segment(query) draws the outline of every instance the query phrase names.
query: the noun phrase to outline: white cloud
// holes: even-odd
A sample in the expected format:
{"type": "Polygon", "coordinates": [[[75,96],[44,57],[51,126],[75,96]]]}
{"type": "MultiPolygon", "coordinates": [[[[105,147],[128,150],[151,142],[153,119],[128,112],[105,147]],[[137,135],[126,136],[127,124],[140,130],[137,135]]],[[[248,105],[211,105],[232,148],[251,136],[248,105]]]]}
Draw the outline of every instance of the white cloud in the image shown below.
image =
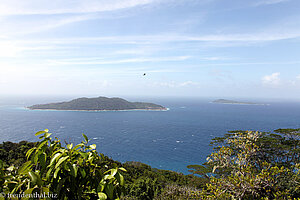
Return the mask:
{"type": "Polygon", "coordinates": [[[66,1],[56,0],[49,1],[47,0],[8,0],[10,1],[4,0],[0,0],[0,15],[37,15],[66,14],[91,13],[98,12],[111,11],[129,8],[150,4],[159,0],[117,0],[113,1],[109,0],[87,0],[83,1],[77,0],[64,0],[66,1]]]}
{"type": "Polygon", "coordinates": [[[280,83],[280,74],[279,72],[275,72],[275,73],[270,74],[272,75],[267,75],[262,78],[262,80],[263,84],[273,86],[278,86],[280,83]]]}
{"type": "Polygon", "coordinates": [[[200,84],[200,83],[192,81],[178,82],[172,81],[168,81],[170,82],[154,82],[153,85],[156,86],[163,87],[176,88],[180,87],[193,86],[199,86],[200,84]]]}
{"type": "Polygon", "coordinates": [[[190,81],[186,81],[181,83],[180,82],[179,86],[197,86],[200,84],[198,82],[190,81]]]}
{"type": "Polygon", "coordinates": [[[253,5],[255,6],[268,5],[277,4],[285,2],[287,2],[290,0],[259,0],[258,2],[253,5]]]}
{"type": "Polygon", "coordinates": [[[153,62],[160,62],[177,61],[181,61],[189,59],[192,56],[179,56],[175,57],[163,57],[143,58],[136,58],[126,59],[122,59],[116,60],[118,59],[111,60],[107,60],[96,58],[83,58],[69,59],[53,60],[49,60],[49,64],[52,65],[100,65],[117,64],[134,63],[153,62]]]}
{"type": "MultiPolygon", "coordinates": [[[[266,30],[267,31],[247,34],[218,34],[197,36],[183,35],[179,35],[172,33],[156,35],[142,35],[120,36],[98,37],[76,37],[60,38],[45,40],[25,40],[19,42],[30,43],[35,43],[42,44],[40,43],[65,44],[94,44],[97,42],[103,44],[145,44],[143,45],[157,44],[175,42],[209,42],[213,43],[232,42],[240,43],[242,45],[251,43],[275,41],[300,38],[300,30],[286,30],[283,32],[280,30],[274,30],[270,31],[266,30]]],[[[61,22],[62,25],[69,22],[61,22]]]]}

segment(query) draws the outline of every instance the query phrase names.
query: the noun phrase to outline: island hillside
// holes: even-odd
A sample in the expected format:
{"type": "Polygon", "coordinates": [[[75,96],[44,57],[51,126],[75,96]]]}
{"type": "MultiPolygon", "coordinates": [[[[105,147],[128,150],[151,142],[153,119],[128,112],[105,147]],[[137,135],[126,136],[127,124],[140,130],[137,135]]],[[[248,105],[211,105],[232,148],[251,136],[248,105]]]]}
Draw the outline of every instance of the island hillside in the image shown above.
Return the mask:
{"type": "Polygon", "coordinates": [[[112,110],[166,110],[166,108],[160,105],[154,104],[155,103],[135,102],[130,102],[125,100],[121,98],[111,98],[103,97],[91,98],[87,98],[83,97],[85,98],[80,98],[72,100],[68,102],[51,103],[47,104],[40,104],[29,106],[28,108],[33,110],[37,109],[58,110],[82,110],[91,111],[112,110]]]}
{"type": "Polygon", "coordinates": [[[262,104],[250,102],[235,101],[231,100],[223,99],[219,99],[212,101],[212,103],[216,103],[227,104],[240,104],[255,105],[265,105],[263,104],[262,104]]]}

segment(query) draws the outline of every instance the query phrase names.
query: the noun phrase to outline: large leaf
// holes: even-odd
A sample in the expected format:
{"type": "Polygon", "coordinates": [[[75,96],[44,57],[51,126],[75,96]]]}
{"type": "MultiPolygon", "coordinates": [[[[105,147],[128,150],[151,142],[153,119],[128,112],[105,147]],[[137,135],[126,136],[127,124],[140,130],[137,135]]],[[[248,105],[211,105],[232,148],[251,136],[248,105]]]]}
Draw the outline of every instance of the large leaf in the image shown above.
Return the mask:
{"type": "Polygon", "coordinates": [[[47,156],[45,152],[43,152],[43,153],[39,155],[39,160],[42,167],[42,168],[46,168],[46,160],[47,156]]]}
{"type": "Polygon", "coordinates": [[[32,171],[28,173],[33,184],[33,185],[37,184],[38,180],[38,176],[34,171],[33,173],[32,171]]]}
{"type": "Polygon", "coordinates": [[[28,159],[32,153],[36,148],[32,148],[28,150],[26,154],[26,158],[28,159]]]}
{"type": "Polygon", "coordinates": [[[98,194],[99,200],[106,200],[107,199],[107,195],[105,193],[99,192],[98,194]]]}
{"type": "Polygon", "coordinates": [[[77,174],[77,169],[76,164],[71,165],[73,164],[70,163],[67,163],[67,165],[70,170],[71,175],[76,178],[77,174]]]}
{"type": "Polygon", "coordinates": [[[50,178],[50,174],[51,176],[52,170],[55,168],[52,167],[47,171],[46,176],[47,180],[51,179],[50,178]]]}
{"type": "Polygon", "coordinates": [[[19,168],[18,173],[21,174],[27,174],[30,170],[31,172],[31,165],[32,167],[31,162],[32,161],[27,161],[27,162],[23,164],[21,168],[19,168]]]}
{"type": "Polygon", "coordinates": [[[116,178],[121,186],[124,186],[124,179],[123,175],[118,172],[116,175],[116,178]]]}
{"type": "Polygon", "coordinates": [[[111,184],[107,184],[105,190],[106,193],[109,198],[109,199],[113,199],[114,186],[111,184]]]}
{"type": "Polygon", "coordinates": [[[47,131],[37,131],[39,132],[35,133],[35,136],[37,136],[46,132],[47,131]]]}
{"type": "Polygon", "coordinates": [[[62,156],[62,153],[60,152],[59,152],[55,154],[52,158],[50,162],[50,167],[56,160],[57,159],[61,156],[62,156]]]}
{"type": "Polygon", "coordinates": [[[88,141],[89,141],[87,136],[83,133],[82,134],[85,139],[86,143],[88,143],[88,141]]]}
{"type": "Polygon", "coordinates": [[[59,167],[63,162],[69,158],[69,156],[65,156],[65,157],[60,158],[57,163],[56,162],[55,168],[59,167]]]}
{"type": "Polygon", "coordinates": [[[121,167],[117,169],[124,171],[125,173],[127,170],[125,168],[121,167]]]}
{"type": "Polygon", "coordinates": [[[59,167],[55,170],[54,175],[55,180],[57,177],[58,172],[60,171],[60,167],[59,167]]]}
{"type": "Polygon", "coordinates": [[[41,149],[48,141],[49,140],[44,140],[46,141],[41,142],[37,148],[37,150],[41,149]]]}

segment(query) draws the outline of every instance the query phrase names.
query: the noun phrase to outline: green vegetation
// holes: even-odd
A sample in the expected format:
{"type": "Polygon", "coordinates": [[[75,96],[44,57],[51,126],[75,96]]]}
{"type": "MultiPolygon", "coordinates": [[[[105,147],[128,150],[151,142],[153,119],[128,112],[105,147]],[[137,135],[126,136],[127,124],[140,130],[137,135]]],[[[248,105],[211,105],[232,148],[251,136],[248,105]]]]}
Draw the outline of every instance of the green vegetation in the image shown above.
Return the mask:
{"type": "Polygon", "coordinates": [[[202,166],[191,166],[193,173],[210,176],[209,182],[199,195],[200,199],[294,199],[300,197],[300,173],[299,169],[300,165],[300,137],[299,129],[279,129],[272,133],[267,133],[247,131],[233,131],[223,137],[214,139],[212,144],[215,145],[214,152],[209,156],[206,163],[202,166]]]}
{"type": "Polygon", "coordinates": [[[213,139],[214,152],[208,157],[207,162],[202,165],[189,165],[191,175],[185,175],[172,171],[155,169],[145,164],[138,162],[131,162],[121,163],[113,160],[96,151],[96,144],[89,145],[87,136],[83,135],[84,141],[77,145],[69,144],[63,145],[56,137],[54,141],[46,129],[35,134],[40,136],[41,141],[36,143],[22,142],[18,143],[4,142],[0,147],[0,192],[15,194],[51,194],[56,195],[57,199],[90,199],[159,200],[212,199],[246,199],[299,199],[300,195],[300,129],[279,129],[271,133],[247,131],[232,131],[224,136],[213,139]]]}
{"type": "Polygon", "coordinates": [[[27,108],[32,109],[43,109],[64,110],[85,110],[89,111],[98,110],[131,110],[135,109],[154,110],[167,110],[163,106],[151,103],[135,102],[129,102],[125,100],[120,98],[115,98],[99,97],[97,98],[79,98],[68,102],[52,103],[46,104],[42,104],[34,105],[27,108]]]}

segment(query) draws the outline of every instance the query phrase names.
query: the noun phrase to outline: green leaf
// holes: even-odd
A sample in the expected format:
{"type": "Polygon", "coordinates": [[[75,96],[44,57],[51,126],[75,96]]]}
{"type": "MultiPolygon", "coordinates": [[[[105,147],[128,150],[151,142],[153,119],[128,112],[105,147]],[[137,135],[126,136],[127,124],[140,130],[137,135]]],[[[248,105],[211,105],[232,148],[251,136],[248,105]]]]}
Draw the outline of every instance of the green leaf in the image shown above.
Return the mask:
{"type": "Polygon", "coordinates": [[[37,131],[39,132],[35,133],[35,136],[37,136],[46,132],[47,131],[37,131]]]}
{"type": "Polygon", "coordinates": [[[39,155],[39,160],[42,167],[42,168],[46,168],[46,158],[47,156],[45,152],[43,152],[43,153],[39,155]]]}
{"type": "Polygon", "coordinates": [[[98,194],[99,200],[106,200],[107,199],[107,195],[105,193],[99,192],[98,194]]]}
{"type": "Polygon", "coordinates": [[[77,176],[77,173],[78,169],[75,163],[74,165],[73,163],[72,168],[73,168],[75,177],[77,176]]]}
{"type": "Polygon", "coordinates": [[[77,174],[77,169],[76,164],[71,165],[73,164],[70,163],[67,163],[67,165],[70,170],[71,175],[76,178],[77,174]]]}
{"type": "Polygon", "coordinates": [[[123,175],[118,172],[116,175],[116,177],[118,181],[121,186],[124,186],[124,179],[123,175]]]}
{"type": "Polygon", "coordinates": [[[52,167],[47,171],[46,176],[47,180],[51,179],[50,178],[51,173],[53,169],[52,167]]]}
{"type": "Polygon", "coordinates": [[[34,158],[34,162],[37,166],[37,164],[39,158],[39,154],[40,156],[41,152],[37,152],[39,153],[35,154],[34,158]]]}
{"type": "Polygon", "coordinates": [[[82,134],[85,139],[86,143],[88,143],[88,138],[83,132],[82,134]]]}
{"type": "Polygon", "coordinates": [[[70,157],[69,156],[65,156],[65,157],[60,158],[57,163],[56,162],[55,168],[59,167],[59,165],[60,165],[66,160],[70,157]]]}
{"type": "Polygon", "coordinates": [[[83,147],[85,145],[81,143],[77,145],[73,148],[76,149],[80,147],[83,147]]]}
{"type": "Polygon", "coordinates": [[[125,168],[121,167],[119,168],[117,168],[125,172],[127,172],[127,170],[125,168]]]}
{"type": "Polygon", "coordinates": [[[109,199],[113,199],[114,186],[111,184],[107,184],[105,189],[106,193],[109,198],[109,199]]]}
{"type": "Polygon", "coordinates": [[[59,171],[60,171],[60,167],[56,169],[54,173],[54,178],[56,178],[59,171]]]}
{"type": "Polygon", "coordinates": [[[72,142],[71,144],[68,144],[67,147],[70,151],[71,150],[73,146],[72,142]]]}
{"type": "Polygon", "coordinates": [[[50,137],[52,134],[53,133],[45,133],[44,137],[45,135],[45,139],[46,138],[50,137]]]}
{"type": "Polygon", "coordinates": [[[37,149],[38,150],[42,148],[48,141],[46,140],[42,142],[41,142],[37,149]]]}
{"type": "Polygon", "coordinates": [[[116,169],[111,169],[111,175],[114,176],[116,175],[114,174],[116,174],[118,170],[116,169]]]}
{"type": "Polygon", "coordinates": [[[60,152],[59,152],[55,154],[52,158],[50,162],[50,167],[56,160],[57,159],[61,156],[62,156],[62,153],[60,152]]]}
{"type": "Polygon", "coordinates": [[[27,161],[27,162],[23,164],[21,168],[19,168],[18,173],[21,174],[27,174],[31,169],[31,165],[32,167],[31,162],[32,161],[27,161]]]}
{"type": "Polygon", "coordinates": [[[26,158],[28,159],[32,153],[36,148],[35,147],[30,149],[29,149],[26,154],[26,158]]]}
{"type": "Polygon", "coordinates": [[[36,184],[38,180],[38,177],[36,173],[31,171],[31,172],[28,173],[33,184],[33,185],[37,185],[36,184]]]}

